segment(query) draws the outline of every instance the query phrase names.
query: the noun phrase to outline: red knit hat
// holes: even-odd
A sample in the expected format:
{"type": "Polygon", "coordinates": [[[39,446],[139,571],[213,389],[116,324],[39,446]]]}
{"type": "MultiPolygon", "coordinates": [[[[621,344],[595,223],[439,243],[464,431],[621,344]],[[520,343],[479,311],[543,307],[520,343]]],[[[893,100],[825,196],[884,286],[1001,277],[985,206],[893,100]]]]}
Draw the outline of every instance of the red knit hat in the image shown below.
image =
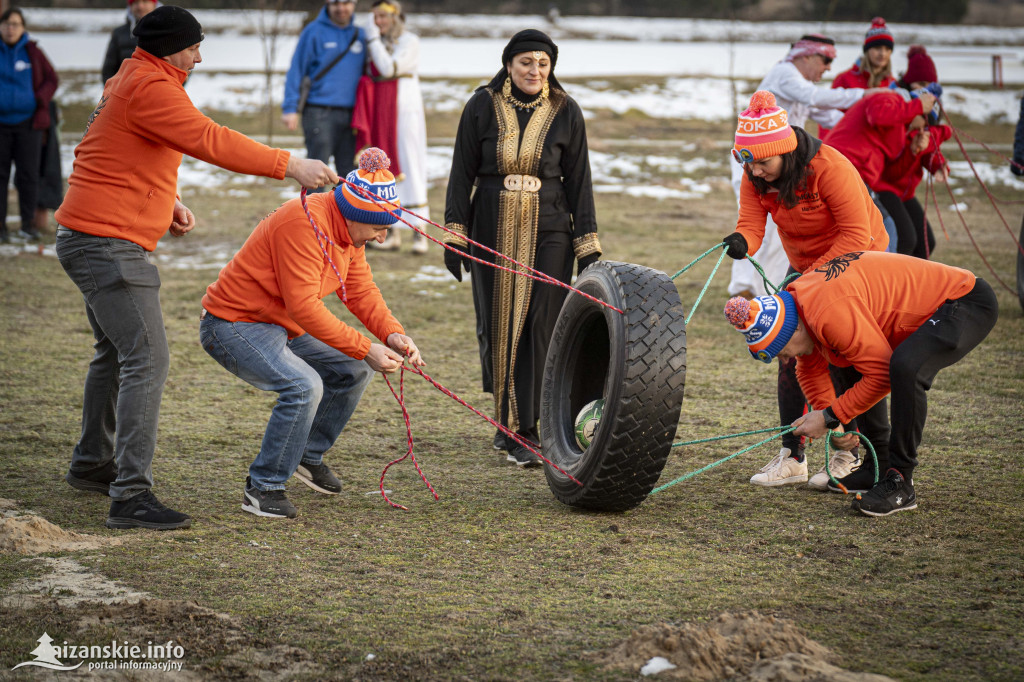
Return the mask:
{"type": "Polygon", "coordinates": [[[908,85],[915,82],[928,82],[926,83],[938,82],[938,78],[935,64],[922,45],[911,45],[908,51],[908,67],[902,78],[902,82],[908,85]]]}
{"type": "Polygon", "coordinates": [[[870,28],[866,34],[863,49],[865,53],[870,47],[887,46],[890,50],[894,48],[894,40],[892,35],[886,25],[884,18],[880,17],[875,17],[870,28]]]}
{"type": "Polygon", "coordinates": [[[788,113],[776,104],[775,96],[771,92],[762,90],[755,92],[750,101],[749,107],[739,114],[733,154],[739,163],[744,163],[779,155],[793,151],[797,146],[796,134],[788,122],[788,113]]]}

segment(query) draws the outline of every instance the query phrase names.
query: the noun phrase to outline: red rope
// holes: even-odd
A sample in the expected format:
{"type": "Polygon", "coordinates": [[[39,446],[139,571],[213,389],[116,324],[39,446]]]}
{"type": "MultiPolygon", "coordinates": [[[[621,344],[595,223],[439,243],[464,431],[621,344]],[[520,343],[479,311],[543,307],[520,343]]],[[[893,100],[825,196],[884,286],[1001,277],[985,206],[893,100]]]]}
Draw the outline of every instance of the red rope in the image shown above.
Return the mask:
{"type": "MultiPolygon", "coordinates": [[[[956,128],[950,125],[954,138],[959,146],[960,150],[980,185],[987,196],[1000,219],[1021,254],[1024,255],[1024,248],[1017,239],[998,206],[996,199],[992,194],[980,176],[965,148],[959,136],[956,128]]],[[[945,117],[947,121],[950,121],[948,114],[940,105],[940,111],[945,117]]],[[[953,196],[951,190],[949,190],[951,197],[953,196]]],[[[954,206],[957,203],[954,197],[954,206]]],[[[1013,289],[1011,293],[1016,293],[1013,289]]],[[[966,223],[964,225],[966,229],[966,223]]]]}
{"type": "MultiPolygon", "coordinates": [[[[973,236],[961,212],[956,199],[952,192],[952,190],[946,182],[946,187],[953,204],[953,208],[955,209],[968,236],[978,254],[995,279],[1008,291],[1012,294],[1017,294],[1016,289],[1009,287],[998,275],[983,254],[973,236]]],[[[934,198],[934,190],[933,192],[933,200],[934,198]]],[[[944,225],[943,230],[945,231],[944,225]]]]}
{"type": "Polygon", "coordinates": [[[413,440],[411,428],[411,422],[405,402],[404,391],[404,379],[405,367],[403,363],[400,374],[400,391],[396,393],[388,377],[384,375],[385,381],[401,407],[407,433],[407,451],[403,456],[388,463],[384,468],[381,475],[379,484],[382,497],[391,507],[407,510],[408,508],[392,501],[387,495],[384,486],[384,479],[391,466],[405,460],[407,457],[411,459],[417,472],[436,500],[440,499],[438,494],[421,469],[413,451],[413,440]]]}
{"type": "Polygon", "coordinates": [[[337,267],[334,263],[328,247],[336,245],[325,232],[321,231],[314,220],[308,208],[306,197],[308,192],[304,186],[300,192],[300,201],[303,209],[315,234],[320,248],[340,283],[342,293],[341,298],[344,303],[347,303],[347,291],[344,280],[341,275],[337,267]]]}
{"type": "Polygon", "coordinates": [[[365,189],[342,178],[342,182],[348,185],[354,190],[381,207],[395,218],[397,222],[402,222],[416,232],[445,249],[456,252],[461,256],[475,262],[501,270],[557,286],[578,294],[591,301],[624,315],[623,310],[586,293],[549,275],[524,264],[507,255],[457,233],[396,203],[379,197],[365,189]],[[522,271],[513,269],[480,259],[444,243],[429,235],[399,215],[389,207],[398,208],[424,222],[439,228],[446,232],[457,236],[491,254],[504,259],[522,269],[522,271]]]}
{"type": "MultiPolygon", "coordinates": [[[[950,122],[950,128],[955,132],[957,132],[972,141],[978,144],[988,152],[997,156],[1011,165],[1019,169],[1024,169],[1024,165],[1017,162],[1011,158],[992,148],[980,140],[972,136],[964,130],[956,128],[950,122]]],[[[1009,204],[1023,204],[1024,200],[997,199],[1000,203],[1009,204]]],[[[946,117],[948,123],[949,117],[947,112],[946,117]]]]}

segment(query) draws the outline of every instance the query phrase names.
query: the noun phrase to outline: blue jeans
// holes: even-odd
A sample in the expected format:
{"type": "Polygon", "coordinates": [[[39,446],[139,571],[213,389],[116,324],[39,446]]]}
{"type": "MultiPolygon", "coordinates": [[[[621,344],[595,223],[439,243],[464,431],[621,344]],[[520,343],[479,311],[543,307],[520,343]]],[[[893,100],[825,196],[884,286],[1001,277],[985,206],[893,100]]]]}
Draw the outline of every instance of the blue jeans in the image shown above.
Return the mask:
{"type": "Polygon", "coordinates": [[[285,483],[294,473],[300,463],[319,465],[324,454],[334,443],[350,418],[374,373],[363,360],[357,360],[307,334],[289,340],[283,327],[267,323],[230,322],[207,313],[200,323],[200,341],[205,351],[230,372],[259,389],[278,393],[279,397],[272,411],[259,452],[249,470],[252,485],[263,491],[285,489],[285,483]]]}
{"type": "Polygon", "coordinates": [[[82,293],[95,340],[95,354],[89,366],[84,389],[81,437],[72,454],[71,470],[82,472],[116,459],[118,478],[110,487],[109,494],[113,500],[124,500],[153,487],[151,463],[154,455],[160,404],[169,364],[169,355],[159,298],[160,278],[156,267],[150,263],[148,251],[127,240],[94,236],[60,227],[56,239],[56,252],[63,268],[82,293]]]}
{"type": "Polygon", "coordinates": [[[302,112],[302,123],[308,158],[318,159],[328,164],[333,155],[337,172],[343,179],[355,166],[355,135],[352,125],[352,109],[339,107],[327,107],[315,105],[307,105],[302,112]]]}

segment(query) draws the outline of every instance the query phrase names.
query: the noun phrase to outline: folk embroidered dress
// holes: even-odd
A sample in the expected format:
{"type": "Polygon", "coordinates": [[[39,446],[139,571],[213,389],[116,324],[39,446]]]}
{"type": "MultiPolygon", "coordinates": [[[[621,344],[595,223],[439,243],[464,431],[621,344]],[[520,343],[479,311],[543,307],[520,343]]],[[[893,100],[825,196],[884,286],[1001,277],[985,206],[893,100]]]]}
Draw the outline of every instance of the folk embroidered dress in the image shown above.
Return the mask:
{"type": "MultiPolygon", "coordinates": [[[[579,105],[560,89],[552,87],[548,98],[527,96],[512,85],[511,97],[487,86],[477,90],[466,105],[459,124],[446,199],[445,223],[456,235],[446,234],[445,242],[464,246],[469,238],[566,283],[570,282],[574,260],[600,253],[584,120],[579,105]]],[[[496,419],[511,429],[536,441],[542,371],[551,335],[567,290],[473,262],[471,273],[484,390],[494,394],[496,419]]],[[[492,263],[496,257],[473,244],[470,254],[492,263]]],[[[499,256],[498,264],[513,268],[517,267],[499,256]]]]}

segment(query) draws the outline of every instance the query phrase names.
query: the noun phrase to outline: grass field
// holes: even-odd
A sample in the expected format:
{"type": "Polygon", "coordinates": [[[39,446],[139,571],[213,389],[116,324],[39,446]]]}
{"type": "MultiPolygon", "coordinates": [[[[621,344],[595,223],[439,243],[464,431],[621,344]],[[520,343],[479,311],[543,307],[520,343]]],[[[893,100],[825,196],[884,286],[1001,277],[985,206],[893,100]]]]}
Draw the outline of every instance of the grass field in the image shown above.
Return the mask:
{"type": "MultiPolygon", "coordinates": [[[[492,428],[414,375],[405,377],[417,457],[441,498],[434,502],[408,461],[392,468],[385,485],[410,511],[391,510],[374,494],[385,463],[404,452],[405,432],[400,408],[378,376],[327,461],[345,483],[340,497],[318,496],[297,483],[288,490],[301,515],[295,521],[268,521],[240,512],[242,485],[274,401],[217,366],[197,343],[199,300],[218,270],[177,268],[174,263],[226,243],[236,248],[260,218],[279,204],[283,184],[252,179],[243,198],[210,186],[183,196],[200,220],[192,235],[160,244],[163,309],[172,356],[154,465],[157,496],[194,517],[192,530],[165,533],[105,530],[106,498],[74,492],[62,480],[78,434],[82,384],[92,343],[80,296],[54,258],[25,253],[0,259],[0,495],[68,530],[124,540],[124,544],[72,555],[85,569],[151,595],[137,606],[61,605],[58,594],[0,610],[0,671],[26,660],[44,629],[57,641],[174,640],[184,647],[191,678],[421,680],[636,680],[637,669],[605,668],[597,658],[642,625],[709,621],[720,613],[753,610],[787,619],[835,653],[838,665],[906,680],[1008,680],[1024,678],[1024,564],[1021,517],[1024,393],[1024,319],[1016,297],[996,284],[945,201],[936,259],[971,269],[991,281],[999,296],[1001,317],[990,337],[961,363],[941,373],[930,394],[930,413],[915,479],[919,510],[872,520],[850,511],[848,498],[799,488],[757,490],[746,481],[777,449],[768,445],[652,497],[635,510],[620,514],[585,513],[556,502],[539,470],[519,471],[491,449],[492,428]]],[[[687,329],[687,383],[677,439],[685,440],[774,426],[776,369],[753,361],[720,314],[729,274],[722,269],[687,329]]],[[[376,279],[391,307],[421,348],[432,377],[487,412],[492,402],[480,387],[470,288],[447,277],[436,246],[428,256],[370,253],[376,279]]],[[[614,194],[597,196],[604,257],[674,272],[732,230],[736,202],[724,181],[703,201],[638,200],[614,194]]],[[[1013,283],[1013,243],[976,186],[961,196],[973,235],[1000,277],[1013,283]]],[[[634,121],[603,115],[589,125],[595,149],[603,136],[728,137],[730,129],[697,122],[634,121]]],[[[675,449],[660,480],[668,481],[754,442],[741,440],[675,449]]],[[[6,552],[0,556],[0,593],[12,593],[20,581],[47,572],[41,561],[6,552]]],[[[688,312],[711,268],[707,263],[676,281],[688,312]]],[[[1013,135],[1006,126],[977,131],[995,141],[1013,135]]],[[[433,215],[443,215],[443,187],[430,195],[433,215]]],[[[812,472],[823,464],[823,445],[809,448],[812,472]]],[[[1021,209],[1008,207],[1014,234],[1021,209]]],[[[336,299],[330,307],[352,322],[336,299]]]]}

